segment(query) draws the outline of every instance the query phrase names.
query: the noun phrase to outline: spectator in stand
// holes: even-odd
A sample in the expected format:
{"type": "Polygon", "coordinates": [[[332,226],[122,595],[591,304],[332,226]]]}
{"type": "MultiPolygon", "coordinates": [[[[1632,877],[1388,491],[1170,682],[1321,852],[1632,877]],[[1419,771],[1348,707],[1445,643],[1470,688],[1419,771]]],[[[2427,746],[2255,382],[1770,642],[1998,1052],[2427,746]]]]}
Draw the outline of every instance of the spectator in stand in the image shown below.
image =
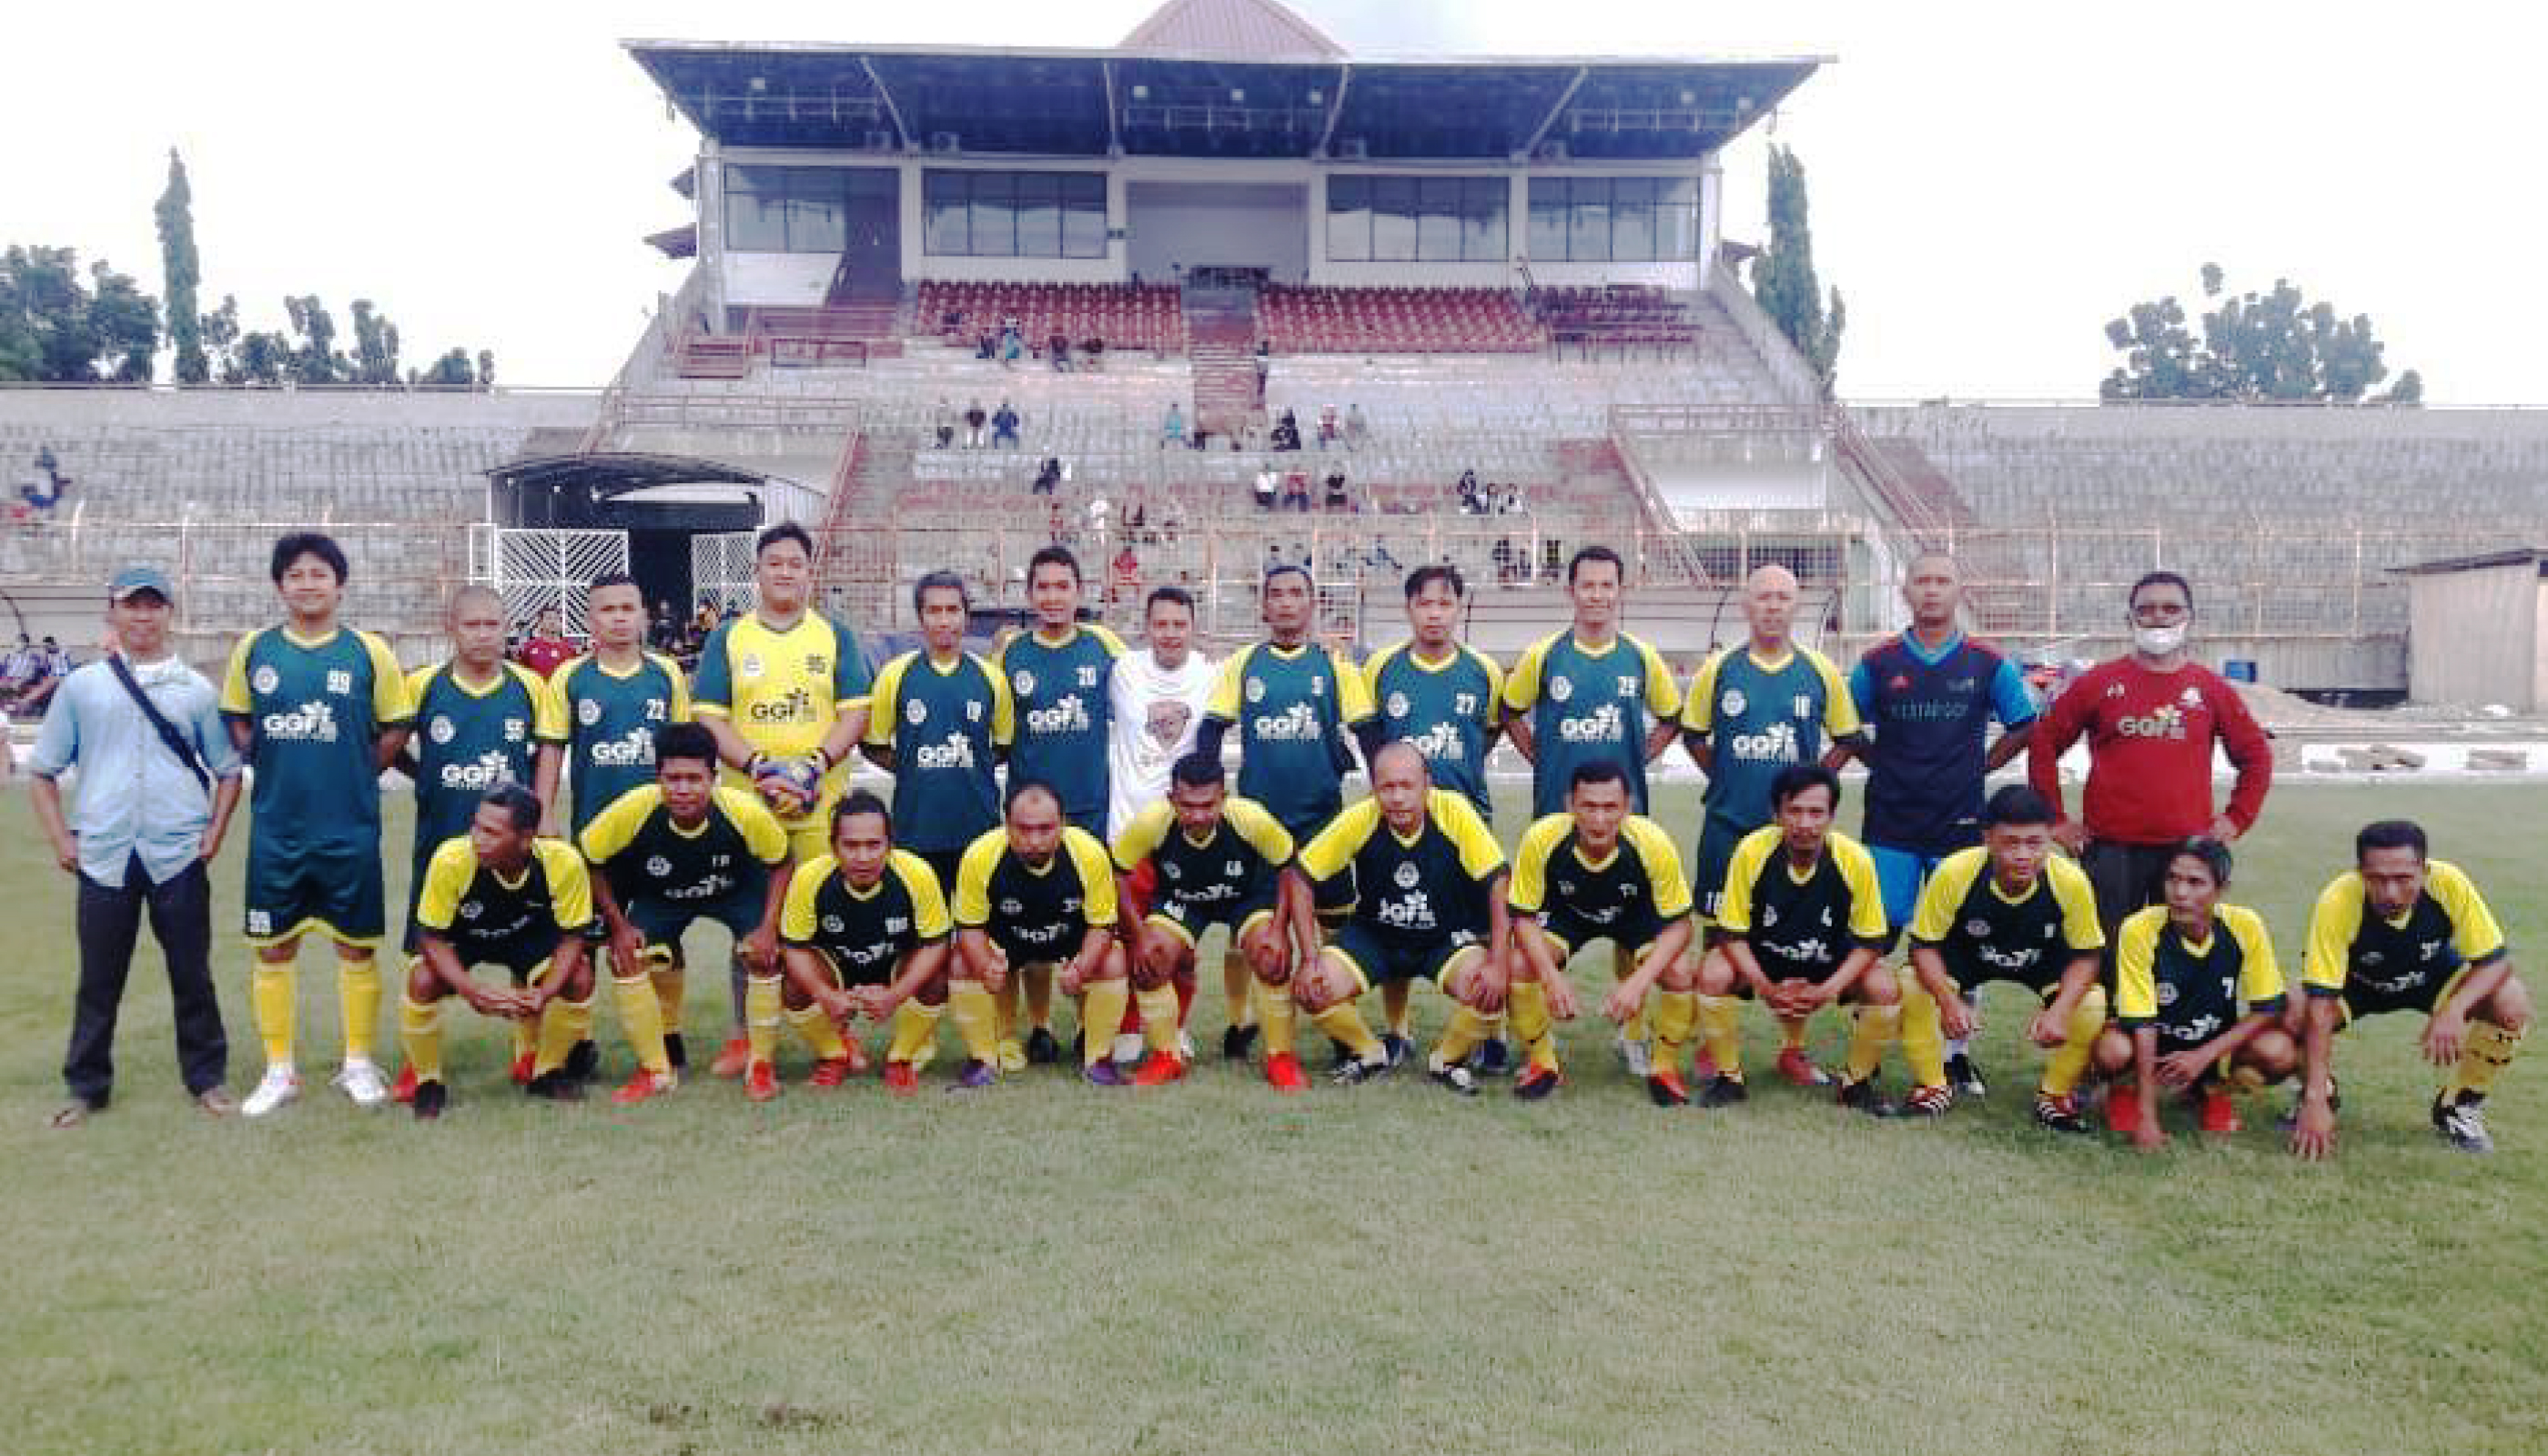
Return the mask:
{"type": "Polygon", "coordinates": [[[942,337],[959,337],[965,318],[964,312],[959,309],[948,309],[942,313],[940,323],[942,337]]]}
{"type": "Polygon", "coordinates": [[[46,706],[62,682],[72,671],[73,665],[68,655],[51,635],[43,639],[38,653],[39,661],[38,673],[26,685],[17,699],[16,705],[22,713],[31,713],[46,706]]]}
{"type": "Polygon", "coordinates": [[[937,447],[943,450],[953,446],[957,424],[957,417],[950,401],[941,395],[932,415],[932,419],[937,447]]]}
{"type": "Polygon", "coordinates": [[[1282,507],[1305,513],[1312,510],[1310,479],[1307,472],[1298,470],[1287,473],[1282,500],[1282,507]]]}
{"type": "Polygon", "coordinates": [[[1050,335],[1047,344],[1047,360],[1053,372],[1071,372],[1070,345],[1066,334],[1056,331],[1050,335]]]}
{"type": "Polygon", "coordinates": [[[1020,416],[1005,398],[991,419],[992,430],[991,443],[993,448],[999,448],[1004,440],[1013,449],[1021,443],[1019,435],[1020,416]]]}
{"type": "Polygon", "coordinates": [[[978,332],[976,343],[976,360],[992,360],[997,357],[999,348],[998,336],[990,329],[986,327],[978,332]]]}
{"type": "MultiPolygon", "coordinates": [[[[21,632],[14,648],[0,667],[0,704],[15,703],[39,678],[43,669],[43,659],[30,636],[21,632]]],[[[1265,503],[1270,504],[1271,495],[1268,487],[1265,503]]]]}
{"type": "Polygon", "coordinates": [[[1339,467],[1331,467],[1323,482],[1323,507],[1328,512],[1350,512],[1354,509],[1344,471],[1339,467]]]}
{"type": "Polygon", "coordinates": [[[1111,563],[1108,591],[1108,602],[1135,601],[1140,599],[1140,561],[1128,535],[1111,563]]]}
{"type": "Polygon", "coordinates": [[[1010,368],[1027,351],[1021,323],[1015,316],[1004,317],[997,344],[997,355],[1004,368],[1010,368]]]}
{"type": "Polygon", "coordinates": [[[2184,577],[2160,570],[2143,575],[2128,595],[2133,648],[2129,656],[2101,664],[2074,680],[2045,714],[2028,747],[2029,780],[2059,815],[2063,810],[2058,758],[2080,737],[2088,740],[2089,764],[2080,818],[2057,818],[2052,837],[2078,858],[2093,886],[2111,956],[2119,922],[2146,906],[2162,903],[2168,864],[2189,839],[2208,838],[2228,845],[2254,826],[2272,779],[2271,744],[2230,682],[2192,661],[2186,648],[2194,597],[2184,577]],[[2218,743],[2237,774],[2227,807],[2215,810],[2211,768],[2218,743]]]}
{"type": "Polygon", "coordinates": [[[19,494],[35,519],[47,521],[73,483],[58,473],[57,463],[48,448],[40,450],[35,466],[43,479],[28,481],[20,486],[19,494]]]}
{"type": "Polygon", "coordinates": [[[1047,457],[1043,463],[1034,482],[1031,493],[1035,495],[1054,495],[1062,478],[1062,470],[1058,458],[1047,457]]]}
{"type": "Polygon", "coordinates": [[[1357,451],[1369,438],[1369,425],[1357,403],[1349,404],[1343,426],[1343,437],[1346,448],[1357,451]]]}
{"type": "Polygon", "coordinates": [[[1521,487],[1516,483],[1505,487],[1499,507],[1499,514],[1520,514],[1525,509],[1522,500],[1521,487]]]}
{"type": "Polygon", "coordinates": [[[984,443],[984,431],[989,417],[978,398],[970,402],[962,417],[966,432],[966,447],[979,449],[984,443]]]}
{"type": "Polygon", "coordinates": [[[513,654],[514,660],[545,679],[559,666],[579,654],[576,645],[564,634],[558,608],[543,607],[536,615],[530,630],[513,654]]]}
{"type": "Polygon", "coordinates": [[[670,602],[658,602],[654,607],[649,634],[649,645],[659,652],[670,654],[680,650],[680,630],[670,602]]]}
{"type": "Polygon", "coordinates": [[[1320,450],[1323,451],[1333,444],[1340,444],[1342,439],[1341,428],[1336,409],[1331,405],[1321,407],[1318,427],[1317,443],[1320,450]]]}
{"type": "Polygon", "coordinates": [[[1084,371],[1095,372],[1102,370],[1106,345],[1103,337],[1091,336],[1080,343],[1078,351],[1081,357],[1081,366],[1084,371]]]}
{"type": "Polygon", "coordinates": [[[1172,401],[1168,407],[1162,427],[1161,448],[1186,446],[1186,424],[1179,403],[1172,401]]]}
{"type": "Polygon", "coordinates": [[[1300,429],[1295,412],[1287,408],[1278,418],[1272,429],[1271,448],[1275,451],[1299,451],[1302,447],[1300,429]]]}
{"type": "Polygon", "coordinates": [[[1475,469],[1466,469],[1459,477],[1455,487],[1461,513],[1468,514],[1484,513],[1478,478],[1475,469]]]}
{"type": "Polygon", "coordinates": [[[1261,467],[1254,478],[1253,493],[1256,503],[1261,510],[1272,511],[1276,505],[1281,477],[1269,463],[1261,467]]]}

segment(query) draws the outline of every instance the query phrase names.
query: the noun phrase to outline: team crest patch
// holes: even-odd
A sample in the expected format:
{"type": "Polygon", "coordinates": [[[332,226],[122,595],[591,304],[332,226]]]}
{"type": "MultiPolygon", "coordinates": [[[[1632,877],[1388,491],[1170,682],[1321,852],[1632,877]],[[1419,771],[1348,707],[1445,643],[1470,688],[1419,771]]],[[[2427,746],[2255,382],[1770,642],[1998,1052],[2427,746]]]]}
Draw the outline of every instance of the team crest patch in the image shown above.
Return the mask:
{"type": "Polygon", "coordinates": [[[665,856],[651,856],[645,865],[647,871],[651,876],[660,877],[669,875],[673,867],[671,863],[665,856]]]}
{"type": "Polygon", "coordinates": [[[746,654],[739,661],[738,668],[741,676],[747,678],[757,678],[762,675],[764,666],[758,655],[746,654]]]}
{"type": "Polygon", "coordinates": [[[1180,866],[1172,862],[1161,865],[1161,871],[1166,878],[1179,881],[1182,877],[1182,870],[1180,866]]]}
{"type": "Polygon", "coordinates": [[[1251,675],[1245,682],[1245,696],[1250,703],[1262,703],[1266,689],[1262,680],[1251,675]]]}
{"type": "Polygon", "coordinates": [[[1014,898],[1005,898],[1000,902],[999,909],[1003,915],[1015,916],[1024,913],[1024,907],[1022,902],[1014,898]]]}
{"type": "Polygon", "coordinates": [[[251,681],[253,688],[260,693],[273,693],[279,686],[279,674],[272,665],[262,665],[255,672],[251,681]]]}
{"type": "Polygon", "coordinates": [[[906,704],[905,715],[908,722],[915,726],[923,725],[927,718],[927,709],[921,701],[914,699],[906,704]]]}
{"type": "Polygon", "coordinates": [[[481,903],[473,899],[463,903],[459,908],[459,912],[462,918],[472,920],[479,919],[483,912],[481,903]]]}
{"type": "Polygon", "coordinates": [[[2158,1005],[2165,1006],[2172,1005],[2177,998],[2177,989],[2173,984],[2162,982],[2155,987],[2155,999],[2158,1005]]]}
{"type": "Polygon", "coordinates": [[[448,716],[436,715],[431,721],[428,727],[428,736],[431,742],[438,745],[447,745],[454,739],[456,728],[448,716]]]}
{"type": "Polygon", "coordinates": [[[601,716],[601,707],[597,700],[586,699],[578,704],[578,720],[583,725],[589,727],[597,725],[601,716]]]}
{"type": "Polygon", "coordinates": [[[1720,695],[1719,706],[1720,714],[1727,717],[1736,717],[1744,713],[1748,705],[1748,697],[1738,688],[1728,688],[1720,695]]]}
{"type": "Polygon", "coordinates": [[[1401,718],[1408,716],[1410,710],[1410,704],[1405,693],[1393,691],[1386,701],[1385,710],[1390,717],[1401,718]]]}
{"type": "Polygon", "coordinates": [[[822,918],[821,925],[823,930],[828,934],[838,935],[846,929],[846,921],[838,915],[827,915],[822,918]]]}
{"type": "Polygon", "coordinates": [[[1037,681],[1031,671],[1021,668],[1013,674],[1012,684],[1015,692],[1021,696],[1031,696],[1035,690],[1037,681]]]}
{"type": "Polygon", "coordinates": [[[1562,704],[1570,700],[1574,693],[1574,686],[1571,679],[1561,677],[1552,680],[1548,685],[1548,692],[1551,699],[1556,702],[1562,704]]]}
{"type": "Polygon", "coordinates": [[[1411,862],[1400,864],[1394,875],[1395,882],[1401,889],[1413,889],[1420,879],[1419,870],[1411,862]]]}
{"type": "Polygon", "coordinates": [[[1984,920],[1977,918],[1966,922],[1963,928],[1968,937],[1982,939],[1989,937],[1990,925],[1984,920]]]}

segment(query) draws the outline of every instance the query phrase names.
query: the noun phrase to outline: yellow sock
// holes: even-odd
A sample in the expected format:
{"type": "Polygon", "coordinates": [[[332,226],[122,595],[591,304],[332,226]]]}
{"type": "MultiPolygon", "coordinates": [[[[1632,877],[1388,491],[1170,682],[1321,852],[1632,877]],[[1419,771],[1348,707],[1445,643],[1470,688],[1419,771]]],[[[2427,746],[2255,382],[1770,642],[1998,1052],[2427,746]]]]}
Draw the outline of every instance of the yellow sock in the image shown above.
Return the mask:
{"type": "Polygon", "coordinates": [[[1411,1032],[1411,1004],[1412,982],[1395,981],[1383,985],[1383,1006],[1386,1024],[1391,1035],[1407,1040],[1411,1032]]]}
{"type": "Polygon", "coordinates": [[[562,1069],[577,1044],[590,1038],[593,1001],[591,995],[580,1001],[572,1001],[562,995],[549,1001],[538,1020],[534,1077],[562,1069]]]}
{"type": "Polygon", "coordinates": [[[526,1056],[535,1056],[538,1047],[539,1028],[533,1023],[518,1020],[508,1022],[512,1060],[517,1061],[526,1056]]]}
{"type": "Polygon", "coordinates": [[[250,992],[252,1014],[270,1066],[292,1066],[295,1052],[297,967],[291,961],[271,963],[259,960],[251,963],[250,992]]]}
{"type": "Polygon", "coordinates": [[[338,963],[338,984],[343,1032],[345,1061],[369,1060],[379,1023],[381,982],[375,957],[347,958],[340,956],[338,963]]]}
{"type": "MultiPolygon", "coordinates": [[[[1080,1023],[1084,1066],[1094,1066],[1109,1057],[1114,1037],[1121,1026],[1132,995],[1129,980],[1118,978],[1086,985],[1081,998],[1080,1023]]],[[[1173,990],[1167,992],[1170,1002],[1167,1022],[1170,1048],[1174,1044],[1173,990]]]]}
{"type": "Polygon", "coordinates": [[[661,1076],[671,1072],[660,1006],[655,988],[645,974],[612,978],[613,995],[625,1038],[643,1069],[661,1076]]]}
{"type": "Polygon", "coordinates": [[[841,1060],[849,1056],[849,1048],[845,1038],[839,1027],[820,1006],[810,1004],[804,1008],[786,1011],[784,1018],[819,1059],[826,1060],[841,1060]]]}
{"type": "Polygon", "coordinates": [[[441,1001],[421,1002],[404,996],[401,1003],[401,1042],[407,1064],[418,1083],[441,1080],[442,1075],[441,1001]]]}
{"type": "Polygon", "coordinates": [[[774,976],[756,976],[749,978],[746,990],[746,1030],[752,1063],[774,1063],[779,1027],[783,1014],[783,1000],[779,978],[774,976]]]}
{"type": "Polygon", "coordinates": [[[948,1013],[954,1021],[968,1057],[996,1069],[999,1057],[1000,1026],[999,1008],[993,995],[977,981],[960,981],[952,986],[948,1003],[948,1013]]]}
{"type": "Polygon", "coordinates": [[[1163,983],[1157,988],[1138,991],[1134,998],[1139,1014],[1145,1046],[1150,1053],[1174,1055],[1177,1044],[1178,999],[1174,984],[1163,983]]]}
{"type": "Polygon", "coordinates": [[[1919,980],[1906,980],[1900,1012],[1900,1033],[1904,1055],[1912,1082],[1917,1086],[1934,1087],[1946,1085],[1946,1048],[1939,1003],[1919,980]]]}
{"type": "Polygon", "coordinates": [[[2498,1077],[2513,1058],[2523,1035],[2483,1020],[2472,1020],[2465,1035],[2462,1054],[2441,1093],[2446,1100],[2455,1099],[2463,1092],[2486,1095],[2498,1077]]]}
{"type": "Polygon", "coordinates": [[[1861,1006],[1856,1008],[1845,1063],[1845,1081],[1856,1083],[1873,1075],[1880,1065],[1884,1049],[1898,1035],[1902,1010],[1897,1006],[1861,1006]]]}
{"type": "Polygon", "coordinates": [[[1781,1049],[1803,1049],[1806,1044],[1808,1021],[1803,1019],[1793,1020],[1778,1019],[1781,1049]]]}
{"type": "Polygon", "coordinates": [[[1531,1066],[1550,1071],[1558,1070],[1559,1063],[1553,1041],[1551,1017],[1548,1010],[1544,985],[1536,981],[1516,981],[1508,987],[1506,1000],[1512,1031],[1522,1046],[1526,1061],[1531,1066]]]}
{"type": "Polygon", "coordinates": [[[1013,967],[996,998],[997,1016],[997,1040],[1001,1043],[1017,1042],[1020,1038],[1024,975],[1013,967]]]}
{"type": "Polygon", "coordinates": [[[935,1039],[945,1007],[926,1005],[914,997],[904,1001],[896,1010],[893,1021],[893,1031],[887,1053],[887,1061],[915,1062],[935,1039]]]}
{"type": "Polygon", "coordinates": [[[1225,952],[1222,962],[1223,981],[1228,1002],[1228,1025],[1234,1027],[1249,1027],[1259,1025],[1254,994],[1255,978],[1242,954],[1234,947],[1225,952]]]}
{"type": "MultiPolygon", "coordinates": [[[[1025,997],[1030,1026],[1049,1031],[1052,1023],[1053,971],[1049,966],[1036,966],[1029,969],[1025,976],[1025,997]]],[[[1113,1033],[1110,1029],[1105,1035],[1110,1041],[1113,1033]]]]}
{"type": "Polygon", "coordinates": [[[2065,1041],[2048,1056],[2041,1090],[2055,1095],[2069,1095],[2084,1076],[2092,1056],[2095,1043],[2105,1026],[2107,999],[2103,986],[2089,987],[2075,1009],[2065,1029],[2065,1041]]]}
{"type": "MultiPolygon", "coordinates": [[[[1651,995],[1638,1005],[1622,1027],[1622,1036],[1629,1041],[1648,1041],[1651,1029],[1649,1005],[1652,999],[1651,995]]],[[[1633,956],[1614,946],[1612,963],[1615,980],[1626,981],[1633,976],[1635,968],[1633,956]]]]}
{"type": "Polygon", "coordinates": [[[682,964],[666,962],[652,968],[648,976],[658,1001],[661,1033],[668,1036],[681,1034],[682,1026],[682,1011],[685,994],[685,969],[682,964]]]}
{"type": "Polygon", "coordinates": [[[1269,985],[1251,977],[1258,1024],[1261,1028],[1267,1056],[1290,1054],[1296,1049],[1296,1007],[1288,987],[1269,985]]]}
{"type": "Polygon", "coordinates": [[[1455,1002],[1448,1024],[1433,1051],[1432,1060],[1436,1067],[1449,1067],[1463,1062],[1489,1033],[1488,1019],[1464,1003],[1455,1002]]]}
{"type": "Polygon", "coordinates": [[[1691,992],[1659,991],[1654,998],[1655,1008],[1652,1020],[1653,1035],[1650,1045],[1650,1064],[1654,1071],[1681,1075],[1685,1063],[1685,1051],[1698,1016],[1696,995],[1691,992]]]}
{"type": "Polygon", "coordinates": [[[1700,994],[1696,996],[1697,1021],[1703,1046],[1718,1074],[1739,1081],[1743,1079],[1739,1004],[1736,997],[1700,994]]]}
{"type": "Polygon", "coordinates": [[[1313,1023],[1359,1058],[1367,1062],[1379,1060],[1383,1053],[1381,1044],[1368,1027],[1353,1000],[1347,999],[1314,1015],[1313,1023]]]}

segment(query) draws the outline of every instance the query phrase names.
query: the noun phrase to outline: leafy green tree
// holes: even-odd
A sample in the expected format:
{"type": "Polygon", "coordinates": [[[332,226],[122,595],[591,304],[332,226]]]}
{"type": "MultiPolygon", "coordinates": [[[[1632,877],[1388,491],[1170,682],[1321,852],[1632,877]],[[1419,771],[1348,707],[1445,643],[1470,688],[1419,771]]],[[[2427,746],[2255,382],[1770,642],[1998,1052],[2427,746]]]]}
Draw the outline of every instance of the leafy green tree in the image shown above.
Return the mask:
{"type": "Polygon", "coordinates": [[[200,282],[200,266],[191,218],[191,191],[183,162],[173,146],[169,154],[168,182],[154,209],[162,253],[168,336],[175,349],[175,377],[180,385],[203,384],[211,378],[211,365],[203,344],[197,295],[200,282]]]}
{"type": "Polygon", "coordinates": [[[421,373],[410,373],[410,384],[446,388],[467,388],[475,386],[477,381],[470,356],[465,349],[453,348],[438,358],[421,373]]]}
{"type": "Polygon", "coordinates": [[[399,366],[400,336],[398,328],[385,315],[378,313],[370,300],[358,299],[349,307],[356,341],[353,382],[367,386],[396,386],[402,378],[399,366]]]}
{"type": "Polygon", "coordinates": [[[2285,402],[2418,404],[2423,396],[2420,373],[2408,369],[2385,394],[2370,394],[2390,374],[2370,316],[2340,317],[2327,302],[2312,302],[2291,282],[2279,278],[2270,292],[2226,296],[2226,273],[2216,264],[2206,263],[2200,273],[2203,298],[2215,306],[2192,321],[2174,295],[2135,305],[2104,328],[2110,344],[2126,357],[2100,385],[2100,397],[2108,401],[2200,400],[2250,403],[2285,402]]]}
{"type": "Polygon", "coordinates": [[[1831,290],[1827,310],[1813,260],[1805,171],[1792,149],[1773,143],[1769,159],[1769,243],[1752,262],[1752,287],[1757,302],[1813,368],[1827,395],[1833,389],[1846,316],[1845,304],[1837,287],[1831,290]]]}
{"type": "Polygon", "coordinates": [[[476,384],[483,389],[492,389],[496,382],[496,363],[492,350],[482,349],[477,354],[478,374],[476,384]]]}
{"type": "Polygon", "coordinates": [[[331,316],[318,296],[286,297],[285,304],[291,327],[298,340],[292,363],[292,376],[298,383],[309,385],[328,385],[344,382],[352,376],[352,365],[335,346],[335,326],[331,316]]]}
{"type": "Polygon", "coordinates": [[[12,245],[0,258],[0,379],[56,382],[148,382],[159,337],[158,305],[131,278],[101,261],[91,266],[83,280],[75,248],[12,245]]]}

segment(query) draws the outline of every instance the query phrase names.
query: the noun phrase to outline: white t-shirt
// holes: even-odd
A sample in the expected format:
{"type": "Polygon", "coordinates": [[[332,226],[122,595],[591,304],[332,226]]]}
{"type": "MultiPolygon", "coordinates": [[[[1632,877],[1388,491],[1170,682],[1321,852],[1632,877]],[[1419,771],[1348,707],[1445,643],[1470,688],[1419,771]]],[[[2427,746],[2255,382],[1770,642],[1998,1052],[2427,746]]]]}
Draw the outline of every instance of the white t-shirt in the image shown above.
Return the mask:
{"type": "Polygon", "coordinates": [[[1206,703],[1217,675],[1217,666],[1200,653],[1190,653],[1182,667],[1172,672],[1161,668],[1148,650],[1135,650],[1116,659],[1109,677],[1111,726],[1108,752],[1110,777],[1109,838],[1117,837],[1142,808],[1166,797],[1173,762],[1194,749],[1206,703]]]}

